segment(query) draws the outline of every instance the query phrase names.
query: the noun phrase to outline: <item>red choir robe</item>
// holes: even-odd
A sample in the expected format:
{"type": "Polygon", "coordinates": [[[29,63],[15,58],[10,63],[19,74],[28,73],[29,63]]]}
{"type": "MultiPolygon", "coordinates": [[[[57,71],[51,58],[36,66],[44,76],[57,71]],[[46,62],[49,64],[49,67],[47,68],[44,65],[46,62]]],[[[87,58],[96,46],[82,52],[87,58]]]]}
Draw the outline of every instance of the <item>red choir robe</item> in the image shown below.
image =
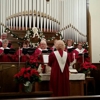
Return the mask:
{"type": "Polygon", "coordinates": [[[28,57],[28,56],[23,54],[22,56],[22,49],[23,48],[19,49],[16,51],[16,55],[15,60],[17,62],[21,61],[19,62],[25,62],[29,61],[30,57],[28,57]],[[19,58],[20,56],[20,60],[19,58]]]}
{"type": "MultiPolygon", "coordinates": [[[[41,65],[39,68],[40,70],[40,67],[42,68],[42,72],[45,73],[45,71],[46,65],[43,63],[42,50],[48,50],[46,49],[37,48],[34,53],[34,54],[30,56],[30,62],[36,62],[37,64],[37,62],[41,63],[41,65]]],[[[37,69],[38,69],[38,68],[37,67],[37,69]]]]}
{"type": "Polygon", "coordinates": [[[41,48],[37,48],[34,53],[33,55],[36,59],[37,58],[41,55],[42,51],[42,49],[41,48]]]}
{"type": "Polygon", "coordinates": [[[74,59],[76,59],[77,63],[81,64],[85,62],[85,61],[89,61],[89,57],[87,58],[83,58],[85,57],[78,55],[82,53],[87,53],[87,50],[83,48],[80,50],[77,48],[73,51],[73,55],[74,53],[75,55],[74,59]]]}
{"type": "Polygon", "coordinates": [[[49,56],[49,63],[48,64],[51,68],[50,83],[50,91],[53,91],[53,96],[68,96],[69,94],[69,89],[70,91],[69,86],[69,67],[68,69],[69,65],[70,61],[69,63],[68,53],[65,51],[60,50],[58,51],[59,50],[52,52],[49,56]],[[63,65],[59,65],[62,63],[63,62],[63,65]],[[60,62],[61,60],[62,62],[60,62]]]}
{"type": "Polygon", "coordinates": [[[69,56],[69,60],[71,63],[74,59],[73,58],[73,46],[68,47],[70,46],[67,46],[66,52],[67,51],[69,56]],[[70,51],[67,50],[70,49],[70,51]]]}
{"type": "MultiPolygon", "coordinates": [[[[15,55],[13,54],[4,54],[4,49],[3,47],[0,47],[0,57],[0,62],[14,62],[15,55]],[[1,55],[2,54],[3,52],[3,55],[1,55]]],[[[6,49],[11,49],[7,47],[6,47],[6,49]]]]}
{"type": "Polygon", "coordinates": [[[48,50],[46,49],[37,48],[32,56],[36,59],[36,57],[39,62],[43,62],[43,60],[41,56],[42,54],[42,50],[48,50]]]}

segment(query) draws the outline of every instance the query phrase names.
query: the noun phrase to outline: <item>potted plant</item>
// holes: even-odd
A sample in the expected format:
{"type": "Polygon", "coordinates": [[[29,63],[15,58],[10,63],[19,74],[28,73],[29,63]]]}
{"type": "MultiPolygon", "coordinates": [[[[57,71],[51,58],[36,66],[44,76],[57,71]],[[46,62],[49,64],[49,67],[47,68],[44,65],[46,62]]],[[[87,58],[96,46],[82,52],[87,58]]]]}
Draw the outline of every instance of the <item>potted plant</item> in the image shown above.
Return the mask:
{"type": "Polygon", "coordinates": [[[25,89],[25,92],[31,92],[32,88],[32,85],[36,82],[40,82],[41,80],[40,81],[40,76],[37,70],[33,68],[29,67],[22,67],[19,72],[14,75],[14,80],[19,84],[22,86],[23,85],[25,89]]]}
{"type": "Polygon", "coordinates": [[[92,70],[97,70],[97,67],[89,62],[84,61],[86,62],[82,63],[80,70],[80,72],[86,73],[85,74],[86,76],[90,76],[92,70]]]}

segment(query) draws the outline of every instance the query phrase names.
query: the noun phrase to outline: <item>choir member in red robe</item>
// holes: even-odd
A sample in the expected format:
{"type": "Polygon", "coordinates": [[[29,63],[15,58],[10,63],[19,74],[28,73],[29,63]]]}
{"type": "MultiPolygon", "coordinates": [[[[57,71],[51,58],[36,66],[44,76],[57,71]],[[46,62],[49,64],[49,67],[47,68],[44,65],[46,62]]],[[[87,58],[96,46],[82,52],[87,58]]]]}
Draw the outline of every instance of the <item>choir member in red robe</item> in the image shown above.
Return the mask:
{"type": "MultiPolygon", "coordinates": [[[[32,56],[36,57],[34,58],[39,58],[39,57],[42,53],[43,50],[47,50],[47,44],[45,40],[42,40],[40,43],[38,48],[37,48],[32,56]]],[[[40,58],[40,60],[41,60],[41,59],[40,58]]]]}
{"type": "Polygon", "coordinates": [[[46,39],[45,41],[44,39],[40,41],[39,47],[35,50],[34,54],[30,56],[30,61],[32,62],[36,61],[37,62],[41,62],[41,64],[38,69],[38,72],[42,73],[43,72],[44,74],[46,65],[44,64],[43,63],[42,51],[45,50],[47,50],[47,46],[46,39]]]}
{"type": "Polygon", "coordinates": [[[89,57],[85,57],[84,54],[89,52],[84,48],[81,46],[84,45],[80,42],[81,43],[78,43],[77,47],[73,52],[74,56],[75,54],[74,59],[76,59],[76,62],[80,64],[84,63],[85,61],[89,61],[89,57]]]}
{"type": "Polygon", "coordinates": [[[28,43],[27,42],[23,42],[21,49],[19,46],[19,48],[16,52],[15,62],[16,61],[17,62],[21,61],[19,62],[25,62],[29,61],[30,57],[30,55],[29,54],[25,54],[22,52],[24,48],[29,48],[28,43]]]}
{"type": "Polygon", "coordinates": [[[53,96],[68,96],[69,94],[69,67],[68,69],[69,65],[70,62],[69,61],[68,54],[65,50],[64,52],[65,48],[65,45],[63,41],[62,40],[58,40],[56,43],[56,48],[57,50],[53,52],[49,55],[49,62],[48,64],[51,68],[50,83],[50,91],[53,91],[53,96]]]}
{"type": "MultiPolygon", "coordinates": [[[[74,51],[73,40],[72,39],[68,39],[67,42],[67,50],[69,57],[70,62],[72,62],[74,60],[73,57],[73,49],[74,51]]],[[[72,67],[71,64],[70,66],[72,67]]]]}
{"type": "MultiPolygon", "coordinates": [[[[2,33],[0,41],[0,47],[2,47],[2,40],[7,39],[7,33],[2,33]]],[[[11,43],[12,42],[8,41],[8,46],[9,48],[13,48],[11,43]]]]}
{"type": "Polygon", "coordinates": [[[8,40],[7,39],[3,39],[2,42],[2,47],[0,47],[0,62],[13,62],[14,60],[15,55],[13,54],[8,54],[10,53],[6,54],[4,53],[4,49],[10,49],[8,46],[7,48],[8,44],[8,40]]]}

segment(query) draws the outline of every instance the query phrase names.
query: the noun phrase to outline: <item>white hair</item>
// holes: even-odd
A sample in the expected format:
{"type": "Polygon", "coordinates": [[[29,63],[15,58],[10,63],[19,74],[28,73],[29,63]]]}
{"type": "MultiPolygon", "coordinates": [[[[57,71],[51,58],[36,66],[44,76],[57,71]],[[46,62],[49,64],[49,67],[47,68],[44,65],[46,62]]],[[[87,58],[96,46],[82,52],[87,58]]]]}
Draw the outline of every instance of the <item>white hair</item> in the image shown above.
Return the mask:
{"type": "Polygon", "coordinates": [[[60,49],[64,50],[65,49],[65,45],[63,41],[61,40],[57,40],[56,44],[55,45],[57,50],[60,49]]]}
{"type": "Polygon", "coordinates": [[[41,40],[40,43],[41,44],[42,43],[47,44],[45,40],[41,40]]]}
{"type": "Polygon", "coordinates": [[[8,41],[9,40],[6,39],[2,40],[3,45],[4,43],[8,43],[8,41]]]}

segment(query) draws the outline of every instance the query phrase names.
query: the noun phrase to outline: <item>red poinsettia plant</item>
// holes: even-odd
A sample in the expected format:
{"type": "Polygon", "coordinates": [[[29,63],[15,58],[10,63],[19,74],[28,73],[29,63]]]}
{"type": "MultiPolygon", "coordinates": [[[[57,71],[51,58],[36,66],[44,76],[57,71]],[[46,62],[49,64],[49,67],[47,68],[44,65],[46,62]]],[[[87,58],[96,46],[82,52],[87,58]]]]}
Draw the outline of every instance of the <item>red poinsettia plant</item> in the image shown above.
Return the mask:
{"type": "Polygon", "coordinates": [[[91,70],[97,70],[97,67],[89,62],[87,62],[85,61],[81,66],[81,72],[84,72],[86,74],[89,72],[91,72],[91,70]]]}
{"type": "Polygon", "coordinates": [[[14,75],[14,78],[16,82],[20,83],[24,83],[25,84],[27,82],[33,83],[36,82],[40,82],[40,76],[37,70],[33,68],[29,67],[22,67],[18,73],[14,75]]]}
{"type": "Polygon", "coordinates": [[[33,68],[37,69],[39,65],[39,63],[37,62],[39,62],[37,57],[31,56],[30,57],[29,63],[28,61],[27,64],[29,67],[30,65],[32,69],[33,68]]]}

